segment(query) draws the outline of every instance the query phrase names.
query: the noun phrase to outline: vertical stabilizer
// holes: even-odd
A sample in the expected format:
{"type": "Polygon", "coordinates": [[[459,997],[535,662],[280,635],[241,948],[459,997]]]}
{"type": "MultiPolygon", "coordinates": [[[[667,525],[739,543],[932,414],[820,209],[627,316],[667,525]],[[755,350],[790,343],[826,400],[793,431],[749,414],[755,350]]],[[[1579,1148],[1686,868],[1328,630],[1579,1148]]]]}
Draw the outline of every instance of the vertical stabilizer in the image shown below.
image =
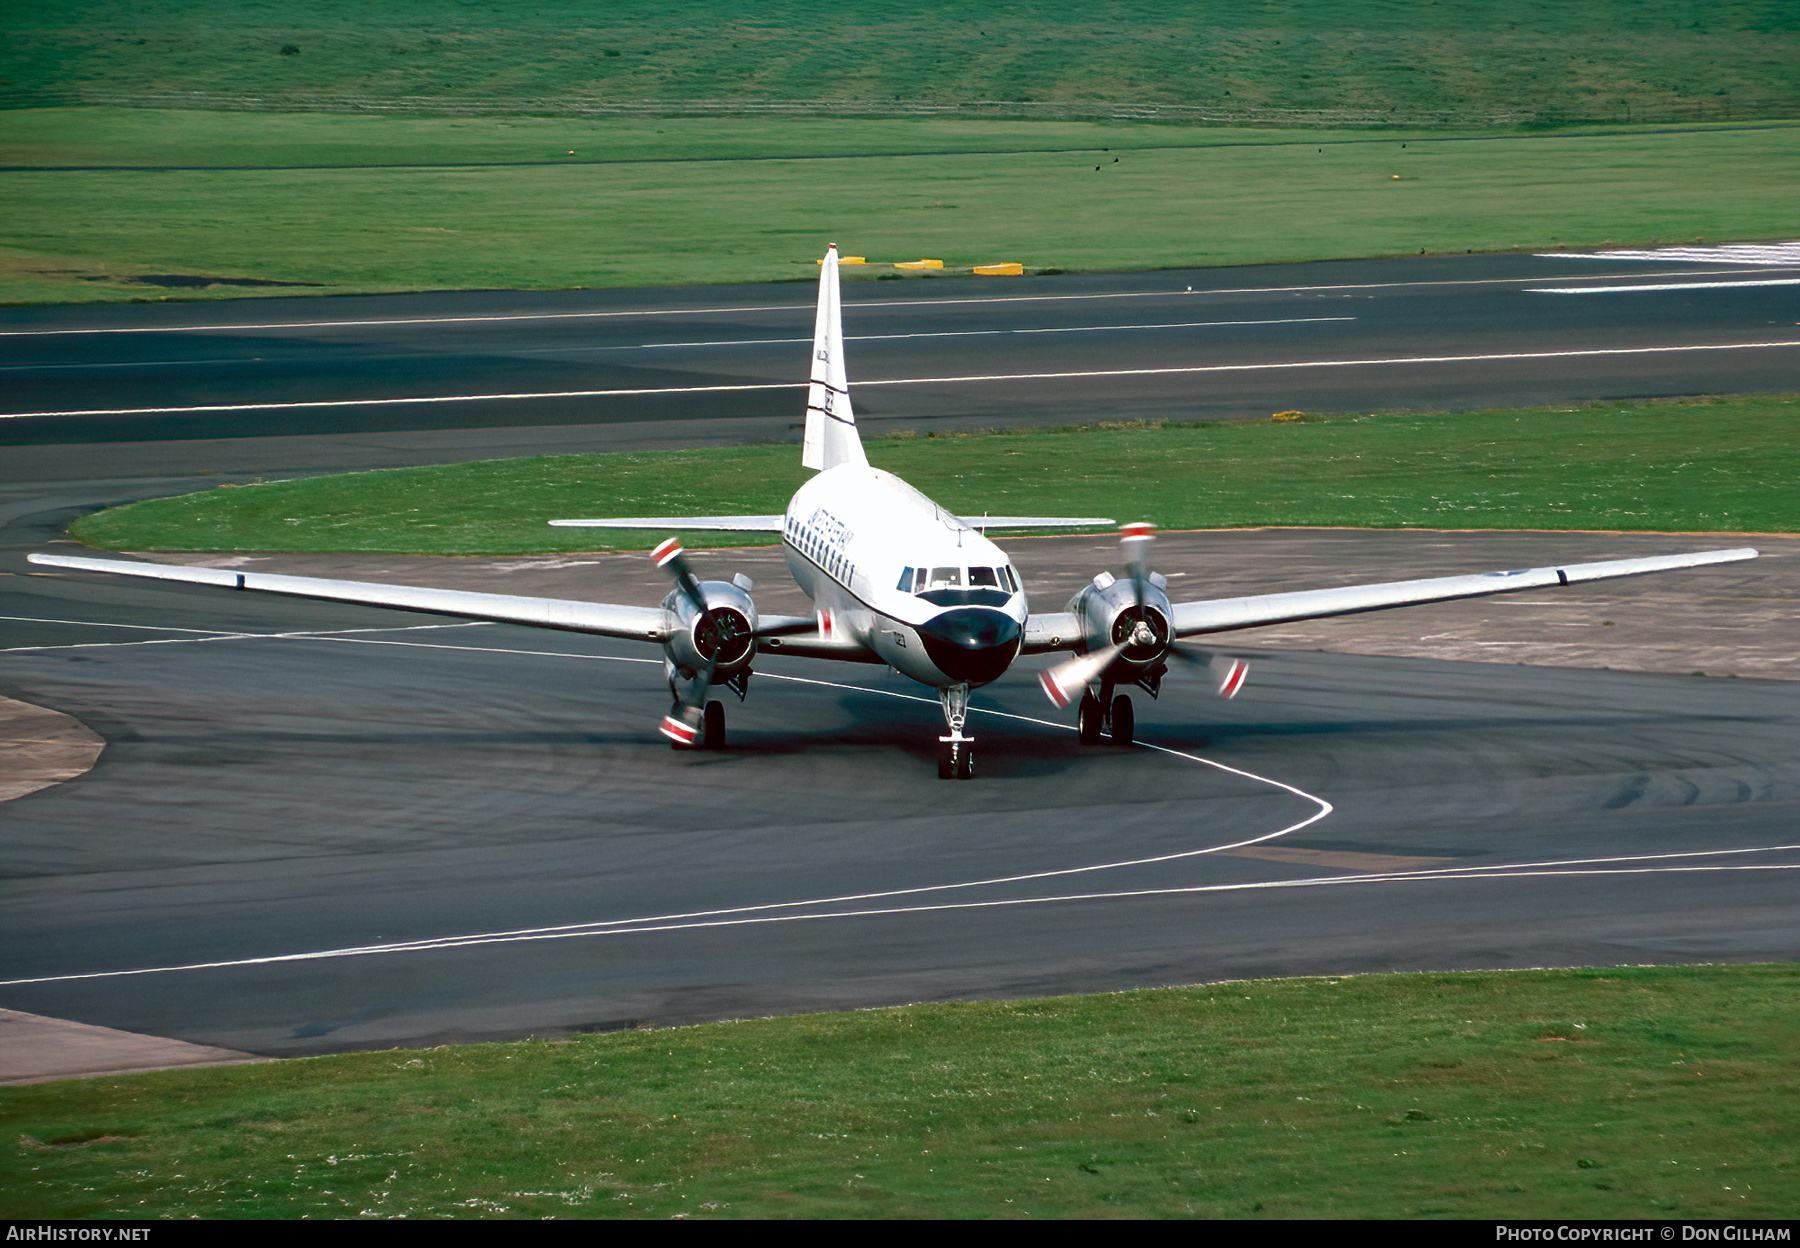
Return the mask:
{"type": "Polygon", "coordinates": [[[846,464],[867,464],[858,433],[849,394],[844,360],[837,248],[831,244],[822,263],[805,426],[803,466],[820,471],[846,464]]]}

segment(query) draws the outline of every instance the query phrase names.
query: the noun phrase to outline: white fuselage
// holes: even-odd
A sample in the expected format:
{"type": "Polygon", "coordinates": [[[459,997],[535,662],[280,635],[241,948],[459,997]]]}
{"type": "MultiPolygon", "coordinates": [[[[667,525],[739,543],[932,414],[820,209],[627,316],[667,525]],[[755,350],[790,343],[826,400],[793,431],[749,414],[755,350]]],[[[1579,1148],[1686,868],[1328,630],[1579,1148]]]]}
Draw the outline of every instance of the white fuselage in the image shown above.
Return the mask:
{"type": "Polygon", "coordinates": [[[1017,655],[1028,611],[1021,583],[1007,556],[992,541],[891,473],[863,465],[844,464],[820,473],[796,491],[786,511],[783,541],[786,560],[797,583],[813,601],[824,633],[833,638],[859,641],[902,674],[934,687],[987,683],[1000,675],[1017,655]]]}

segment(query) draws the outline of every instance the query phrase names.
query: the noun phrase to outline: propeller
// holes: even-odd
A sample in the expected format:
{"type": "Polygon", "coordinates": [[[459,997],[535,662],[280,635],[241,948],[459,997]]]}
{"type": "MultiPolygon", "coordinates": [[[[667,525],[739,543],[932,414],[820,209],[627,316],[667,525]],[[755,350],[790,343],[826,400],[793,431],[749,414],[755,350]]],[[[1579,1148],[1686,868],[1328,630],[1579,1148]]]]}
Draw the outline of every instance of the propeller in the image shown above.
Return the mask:
{"type": "MultiPolygon", "coordinates": [[[[691,667],[695,674],[691,679],[675,681],[679,688],[674,705],[661,723],[660,731],[679,746],[692,746],[704,732],[706,696],[717,672],[721,654],[730,667],[747,661],[754,639],[812,631],[816,626],[812,619],[779,621],[751,627],[755,611],[748,597],[753,583],[743,576],[733,577],[734,594],[741,592],[741,607],[736,603],[709,604],[702,586],[688,563],[678,538],[671,537],[654,548],[650,555],[656,564],[670,573],[679,594],[692,610],[691,640],[668,643],[669,657],[677,672],[691,667]]],[[[749,676],[747,667],[726,681],[742,696],[745,688],[737,679],[749,676]]]]}
{"type": "Polygon", "coordinates": [[[1224,699],[1234,698],[1241,689],[1249,666],[1243,661],[1181,646],[1160,638],[1146,608],[1150,579],[1149,560],[1154,541],[1155,526],[1136,521],[1121,528],[1121,551],[1133,585],[1134,605],[1122,634],[1115,623],[1114,632],[1118,639],[1107,646],[1076,657],[1040,673],[1040,684],[1049,700],[1058,707],[1066,706],[1081,690],[1098,678],[1119,656],[1135,648],[1150,648],[1150,657],[1155,655],[1155,647],[1162,646],[1161,654],[1176,657],[1189,666],[1206,669],[1216,680],[1215,693],[1224,699]]]}
{"type": "Polygon", "coordinates": [[[716,669],[717,656],[746,631],[740,627],[736,611],[715,611],[709,607],[678,538],[670,537],[652,550],[651,556],[656,564],[670,573],[679,591],[695,611],[698,623],[694,631],[695,648],[703,662],[693,679],[684,682],[675,705],[662,721],[659,731],[679,746],[692,746],[703,730],[705,700],[716,669]]]}

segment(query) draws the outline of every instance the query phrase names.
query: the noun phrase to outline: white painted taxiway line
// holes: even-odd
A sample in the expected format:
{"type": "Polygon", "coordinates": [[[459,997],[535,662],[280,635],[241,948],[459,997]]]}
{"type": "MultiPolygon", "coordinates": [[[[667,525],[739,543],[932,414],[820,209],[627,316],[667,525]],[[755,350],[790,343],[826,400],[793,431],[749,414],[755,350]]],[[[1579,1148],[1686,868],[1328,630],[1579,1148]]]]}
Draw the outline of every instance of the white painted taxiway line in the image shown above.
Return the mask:
{"type": "MultiPolygon", "coordinates": [[[[1375,874],[1097,892],[971,901],[958,901],[779,914],[718,912],[721,917],[646,919],[565,929],[486,934],[157,967],[0,980],[0,987],[56,983],[425,952],[504,944],[516,944],[831,920],[941,914],[951,912],[1040,905],[1182,897],[1216,894],[1378,884],[1512,879],[1800,870],[1800,862],[1779,864],[1646,866],[1642,867],[1534,870],[1524,867],[1494,868],[1485,873],[1387,876],[1375,874]]],[[[1800,849],[1796,846],[1779,846],[1735,852],[1766,852],[1800,849]]]]}
{"type": "MultiPolygon", "coordinates": [[[[185,333],[370,327],[375,326],[474,324],[543,321],[561,321],[778,312],[813,312],[814,303],[794,305],[755,305],[691,308],[317,320],[242,324],[215,324],[0,330],[0,337],[42,337],[145,333],[185,333]]],[[[1256,287],[1110,292],[1076,295],[1024,295],[953,299],[875,300],[845,303],[846,311],[858,314],[888,308],[959,306],[1035,302],[1050,303],[1121,299],[1250,294],[1279,294],[1382,289],[1520,285],[1532,282],[1593,279],[1586,274],[1565,279],[1541,276],[1479,279],[1452,279],[1256,287]]],[[[1653,272],[1613,275],[1622,278],[1667,276],[1667,269],[1653,272]]],[[[1768,265],[1742,272],[1768,272],[1768,265]]]]}
{"type": "MultiPolygon", "coordinates": [[[[908,889],[861,893],[735,908],[526,929],[478,933],[242,959],[0,981],[0,987],[437,951],[480,946],[828,920],[916,915],[1007,907],[1351,885],[1538,878],[1566,875],[1638,875],[1699,872],[1800,870],[1800,863],[1723,865],[1673,861],[1800,850],[1800,844],[1447,868],[1241,883],[1075,893],[1032,897],[871,906],[862,903],[1095,872],[1194,857],[1273,840],[1304,828],[1333,813],[1329,802],[1294,786],[1176,749],[1140,741],[1146,748],[1281,789],[1319,807],[1307,818],[1259,837],[1168,855],[1081,867],[908,889]]],[[[935,706],[935,701],[916,695],[822,680],[776,674],[766,679],[874,694],[935,706]]],[[[319,636],[307,639],[492,653],[488,648],[319,636]]],[[[1072,732],[1072,725],[972,706],[971,712],[1072,732]]],[[[656,660],[512,650],[508,652],[615,662],[652,662],[656,660]]]]}
{"type": "MultiPolygon", "coordinates": [[[[1504,352],[1430,356],[1380,357],[1127,369],[1080,370],[857,380],[851,388],[1121,377],[1166,376],[1362,367],[1385,367],[1456,363],[1505,362],[1635,356],[1699,352],[1762,350],[1800,347],[1800,338],[1765,341],[1526,352],[1504,352]]],[[[0,419],[187,414],[236,411],[312,410],[476,402],[518,402],[534,400],[804,390],[808,382],[780,382],[671,387],[652,387],[387,398],[39,411],[0,413],[0,419]]]]}
{"type": "MultiPolygon", "coordinates": [[[[1229,843],[1149,857],[930,886],[839,895],[734,908],[465,935],[236,960],[0,981],[0,986],[106,978],[447,949],[481,944],[518,943],[642,931],[646,932],[803,919],[971,908],[1025,903],[1015,900],[885,908],[836,914],[811,913],[819,908],[1026,882],[1161,863],[1245,847],[1286,836],[1329,816],[1334,809],[1329,802],[1292,785],[1172,748],[1141,743],[1154,750],[1289,793],[1317,807],[1307,817],[1268,833],[1229,843]],[[810,913],[778,914],[799,909],[810,913]]],[[[652,659],[367,639],[330,633],[233,635],[231,639],[313,640],[489,654],[504,653],[605,662],[658,663],[652,659]]],[[[879,695],[935,707],[936,700],[911,694],[788,675],[765,674],[764,679],[879,695]]],[[[971,712],[1067,731],[1075,731],[1071,725],[982,708],[971,708],[971,712]]],[[[1092,894],[1092,898],[1140,895],[1126,891],[1118,894],[1092,894]]]]}

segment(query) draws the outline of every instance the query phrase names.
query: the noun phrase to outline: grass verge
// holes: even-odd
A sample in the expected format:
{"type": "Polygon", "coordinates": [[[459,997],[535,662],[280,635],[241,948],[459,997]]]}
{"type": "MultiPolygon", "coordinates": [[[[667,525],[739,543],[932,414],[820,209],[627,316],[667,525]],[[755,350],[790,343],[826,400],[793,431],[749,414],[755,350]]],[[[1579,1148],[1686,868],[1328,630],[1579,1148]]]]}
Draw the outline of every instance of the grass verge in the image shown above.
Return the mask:
{"type": "Polygon", "coordinates": [[[389,0],[377,7],[331,0],[65,0],[55,5],[10,5],[0,23],[0,76],[11,91],[203,92],[273,101],[296,95],[349,97],[391,106],[399,97],[427,97],[441,107],[472,99],[1077,101],[1391,110],[1545,108],[1610,115],[1634,108],[1723,106],[1764,95],[1791,101],[1799,19],[1790,5],[1754,0],[1511,0],[1503,6],[1467,0],[1271,0],[1251,6],[1208,0],[1021,0],[1001,6],[922,6],[887,0],[687,0],[676,6],[657,0],[539,0],[532,4],[478,4],[463,0],[389,0]]]}
{"type": "Polygon", "coordinates": [[[280,293],[281,286],[192,285],[193,279],[288,283],[303,294],[436,289],[654,286],[806,279],[828,240],[875,262],[941,258],[952,268],[1001,262],[1077,271],[1244,264],[1367,256],[1784,237],[1793,231],[1792,188],[1800,179],[1800,123],[1578,135],[1519,135],[1462,142],[1422,136],[1251,136],[1146,124],[889,120],[648,119],[604,121],[160,114],[155,125],[127,110],[0,110],[0,144],[21,164],[56,167],[2,172],[8,210],[0,220],[0,303],[154,298],[175,279],[181,298],[280,293]],[[239,167],[176,168],[211,148],[239,167]],[[135,169],[74,168],[117,160],[129,148],[135,169]]]}
{"type": "Polygon", "coordinates": [[[567,1041],[384,1052],[0,1089],[0,1215],[11,1217],[775,1217],[1788,1218],[1800,1199],[1794,1108],[1800,1089],[1800,1032],[1792,1014],[1800,967],[1780,965],[1431,974],[1247,982],[1034,1001],[937,1005],[613,1034],[567,1041]]]}
{"type": "MultiPolygon", "coordinates": [[[[1800,532],[1800,395],[1598,404],[1578,408],[1327,418],[1288,422],[1103,427],[867,440],[870,458],[960,513],[1071,514],[1150,520],[1165,528],[1312,526],[1800,532]]],[[[70,530],[80,541],[105,548],[493,554],[636,548],[663,534],[550,529],[547,519],[598,515],[779,513],[805,476],[794,447],[782,445],[637,454],[544,457],[340,475],[217,489],[130,505],[82,518],[70,530]]],[[[707,544],[733,544],[732,535],[707,534],[707,544]]],[[[744,536],[736,544],[766,544],[768,537],[744,536]]]]}

